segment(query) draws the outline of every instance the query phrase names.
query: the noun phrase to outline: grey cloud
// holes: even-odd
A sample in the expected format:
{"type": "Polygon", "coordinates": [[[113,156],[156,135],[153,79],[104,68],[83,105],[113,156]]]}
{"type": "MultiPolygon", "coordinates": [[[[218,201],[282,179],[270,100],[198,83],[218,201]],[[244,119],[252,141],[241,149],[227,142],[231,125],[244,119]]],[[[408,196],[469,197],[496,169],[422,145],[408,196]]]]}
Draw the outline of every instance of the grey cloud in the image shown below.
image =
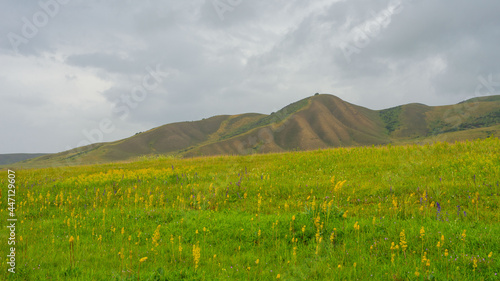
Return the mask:
{"type": "Polygon", "coordinates": [[[200,23],[207,25],[213,28],[217,28],[228,29],[248,23],[257,16],[259,11],[263,11],[258,6],[258,1],[249,1],[241,0],[237,1],[219,0],[206,0],[201,6],[199,13],[199,19],[200,23]]]}
{"type": "Polygon", "coordinates": [[[92,67],[102,69],[108,72],[125,73],[133,73],[137,71],[136,62],[126,59],[120,58],[117,56],[112,54],[98,53],[93,53],[91,54],[87,54],[71,55],[66,59],[66,63],[74,66],[85,67],[92,67]]]}
{"type": "MultiPolygon", "coordinates": [[[[218,114],[233,114],[245,112],[269,113],[315,92],[336,94],[350,102],[376,109],[412,102],[435,104],[455,103],[472,94],[478,83],[478,76],[500,75],[498,46],[500,35],[499,2],[483,0],[477,1],[401,0],[402,11],[390,17],[390,23],[375,35],[370,34],[369,42],[348,60],[339,46],[344,42],[351,43],[355,28],[362,26],[397,1],[381,0],[256,1],[243,0],[224,13],[222,20],[211,0],[179,1],[123,1],[75,0],[62,7],[59,13],[26,44],[20,45],[19,54],[13,54],[7,33],[22,31],[22,17],[30,18],[39,8],[37,2],[7,1],[0,15],[5,20],[1,27],[0,53],[2,85],[7,91],[0,93],[4,106],[28,112],[31,119],[21,123],[18,129],[8,127],[17,139],[30,139],[27,134],[33,127],[34,115],[38,118],[40,144],[28,141],[24,143],[9,142],[3,150],[13,152],[41,152],[63,150],[62,143],[74,143],[82,138],[81,130],[92,126],[102,118],[111,118],[117,127],[115,132],[106,136],[106,140],[113,140],[171,122],[198,119],[218,114]],[[141,84],[149,68],[158,64],[172,75],[160,82],[122,121],[112,110],[120,105],[120,95],[130,95],[133,87],[141,84]],[[91,114],[71,108],[58,108],[54,101],[67,99],[69,94],[100,110],[91,114]],[[48,77],[45,81],[31,80],[44,86],[18,82],[40,65],[47,67],[48,77]],[[58,130],[59,144],[50,143],[50,137],[42,132],[58,130]],[[62,81],[67,85],[52,85],[54,81],[62,81]],[[55,129],[50,129],[51,122],[59,122],[55,129]],[[26,69],[16,69],[19,64],[26,65],[26,69]],[[27,101],[6,96],[24,97],[27,101]]],[[[228,0],[218,0],[229,5],[228,0]]]]}

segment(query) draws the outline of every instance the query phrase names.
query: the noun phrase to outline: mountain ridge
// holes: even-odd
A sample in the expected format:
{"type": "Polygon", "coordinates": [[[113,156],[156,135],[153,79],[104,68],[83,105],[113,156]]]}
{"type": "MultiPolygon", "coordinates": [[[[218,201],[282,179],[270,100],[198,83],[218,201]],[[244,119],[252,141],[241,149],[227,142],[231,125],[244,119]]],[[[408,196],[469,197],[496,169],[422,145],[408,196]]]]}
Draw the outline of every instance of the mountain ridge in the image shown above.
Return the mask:
{"type": "Polygon", "coordinates": [[[333,95],[319,94],[294,102],[271,114],[247,113],[235,115],[219,115],[197,121],[166,124],[118,141],[94,144],[55,154],[46,155],[18,163],[22,166],[45,165],[70,165],[126,161],[147,155],[168,155],[176,157],[191,157],[230,154],[243,154],[281,152],[295,150],[308,150],[335,147],[377,145],[405,143],[422,143],[439,140],[450,141],[499,135],[500,115],[500,96],[489,96],[470,99],[454,105],[432,106],[416,103],[412,103],[381,110],[373,110],[347,102],[333,95]]]}

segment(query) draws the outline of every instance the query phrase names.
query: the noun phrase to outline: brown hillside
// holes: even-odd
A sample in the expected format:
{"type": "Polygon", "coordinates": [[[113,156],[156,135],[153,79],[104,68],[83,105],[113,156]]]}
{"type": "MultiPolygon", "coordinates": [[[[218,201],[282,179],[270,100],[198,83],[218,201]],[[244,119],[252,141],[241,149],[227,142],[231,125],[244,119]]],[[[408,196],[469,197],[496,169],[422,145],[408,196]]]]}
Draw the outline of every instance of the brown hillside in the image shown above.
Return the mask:
{"type": "Polygon", "coordinates": [[[156,128],[119,142],[109,144],[107,147],[108,151],[104,157],[114,159],[121,159],[120,155],[124,155],[128,152],[134,152],[135,156],[151,154],[166,154],[175,152],[186,149],[192,146],[195,146],[209,139],[209,136],[218,130],[223,122],[231,117],[227,115],[217,116],[194,122],[184,122],[169,124],[156,128]]]}
{"type": "Polygon", "coordinates": [[[414,138],[420,136],[425,136],[429,134],[429,132],[426,115],[432,108],[428,106],[421,104],[409,104],[402,106],[400,118],[402,124],[397,130],[393,132],[392,136],[398,138],[414,138]]]}
{"type": "Polygon", "coordinates": [[[244,134],[223,141],[202,146],[186,152],[186,156],[229,154],[241,154],[277,152],[291,150],[307,150],[340,146],[350,146],[368,144],[381,144],[390,142],[378,116],[368,109],[350,104],[334,96],[328,95],[319,95],[310,98],[308,105],[280,122],[254,129],[244,134]]]}

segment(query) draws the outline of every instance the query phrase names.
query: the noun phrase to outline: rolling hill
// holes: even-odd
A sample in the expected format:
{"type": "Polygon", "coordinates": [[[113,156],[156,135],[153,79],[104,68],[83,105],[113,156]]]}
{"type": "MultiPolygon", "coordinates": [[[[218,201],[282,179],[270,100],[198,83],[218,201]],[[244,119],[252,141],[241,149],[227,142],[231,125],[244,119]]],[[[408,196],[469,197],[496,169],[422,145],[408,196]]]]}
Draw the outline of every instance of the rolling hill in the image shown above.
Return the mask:
{"type": "Polygon", "coordinates": [[[382,110],[372,110],[346,102],[333,95],[322,94],[306,98],[291,104],[270,115],[253,113],[234,115],[220,115],[198,121],[167,124],[119,141],[94,144],[55,154],[51,154],[20,162],[20,166],[72,165],[131,160],[144,155],[168,155],[176,157],[191,157],[211,155],[265,153],[298,150],[309,150],[334,147],[414,143],[422,143],[436,141],[450,141],[481,138],[500,135],[500,96],[479,97],[450,106],[429,106],[421,104],[409,104],[382,110]]]}
{"type": "Polygon", "coordinates": [[[21,161],[46,155],[47,154],[41,153],[16,153],[14,154],[0,154],[0,165],[6,165],[15,163],[21,161]]]}

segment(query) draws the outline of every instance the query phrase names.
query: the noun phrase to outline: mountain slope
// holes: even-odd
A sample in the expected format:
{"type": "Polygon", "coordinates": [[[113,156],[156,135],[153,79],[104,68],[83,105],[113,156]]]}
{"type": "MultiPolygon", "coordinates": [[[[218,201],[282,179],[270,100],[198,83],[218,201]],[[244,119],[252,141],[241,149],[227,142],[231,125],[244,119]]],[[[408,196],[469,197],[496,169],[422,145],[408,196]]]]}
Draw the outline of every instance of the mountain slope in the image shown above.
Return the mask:
{"type": "Polygon", "coordinates": [[[312,96],[293,103],[270,115],[251,113],[236,115],[220,115],[198,121],[173,123],[161,126],[120,141],[95,144],[56,154],[48,155],[24,162],[25,165],[69,165],[129,160],[145,155],[170,155],[188,157],[209,155],[263,153],[297,150],[307,150],[331,147],[369,145],[378,145],[392,143],[422,142],[439,139],[451,141],[500,134],[500,96],[476,98],[454,105],[433,107],[420,104],[408,104],[384,110],[372,110],[346,102],[335,96],[326,94],[312,96]]]}
{"type": "Polygon", "coordinates": [[[376,112],[343,101],[335,96],[327,95],[319,95],[307,99],[307,106],[297,107],[293,114],[284,114],[269,124],[257,127],[230,139],[202,146],[187,152],[185,156],[191,156],[225,154],[240,154],[257,153],[278,152],[292,150],[306,150],[338,146],[347,146],[390,143],[390,140],[384,130],[382,121],[376,112]]]}

